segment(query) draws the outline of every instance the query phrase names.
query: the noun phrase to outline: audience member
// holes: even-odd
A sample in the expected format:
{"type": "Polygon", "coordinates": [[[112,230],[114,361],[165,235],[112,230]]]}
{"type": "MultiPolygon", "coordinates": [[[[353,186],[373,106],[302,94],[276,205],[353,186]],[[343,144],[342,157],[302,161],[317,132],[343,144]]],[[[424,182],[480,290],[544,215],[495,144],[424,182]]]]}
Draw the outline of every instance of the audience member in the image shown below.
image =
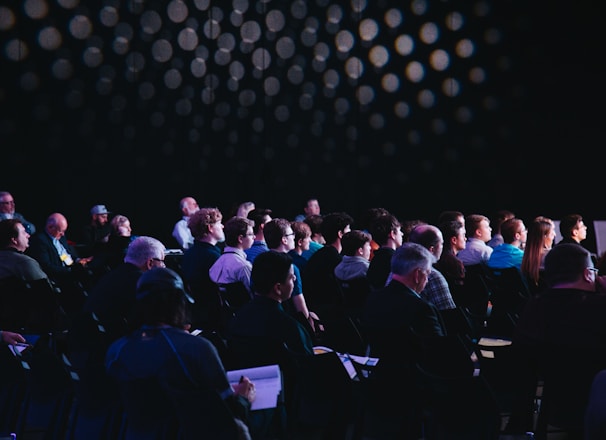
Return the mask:
{"type": "Polygon", "coordinates": [[[253,243],[251,247],[245,251],[249,262],[253,263],[255,258],[261,253],[268,251],[269,249],[265,241],[264,232],[265,224],[272,220],[272,215],[273,213],[271,209],[263,208],[255,208],[249,212],[247,218],[254,222],[253,231],[255,235],[253,243]]]}
{"type": "Polygon", "coordinates": [[[36,233],[36,228],[34,224],[26,220],[22,214],[15,212],[15,202],[13,197],[11,193],[6,191],[0,191],[0,221],[8,219],[19,219],[25,228],[27,233],[31,236],[36,233]]]}
{"type": "Polygon", "coordinates": [[[570,214],[563,217],[560,221],[559,227],[562,238],[557,244],[566,243],[581,244],[587,237],[587,231],[588,227],[584,224],[583,217],[579,214],[570,214]]]}
{"type": "MultiPolygon", "coordinates": [[[[359,226],[360,229],[370,233],[370,226],[373,220],[380,216],[384,215],[389,214],[389,210],[379,207],[374,208],[369,208],[365,211],[360,219],[359,226]]],[[[380,246],[372,236],[370,241],[371,248],[370,261],[374,257],[374,253],[380,246]]]]}
{"type": "Polygon", "coordinates": [[[503,243],[495,246],[486,264],[490,267],[499,269],[511,267],[521,268],[522,261],[524,253],[523,249],[526,243],[528,230],[522,220],[514,217],[506,220],[501,224],[501,231],[503,243]]]}
{"type": "Polygon", "coordinates": [[[507,210],[500,210],[496,212],[494,217],[490,223],[492,228],[492,237],[487,243],[487,245],[493,248],[493,249],[504,242],[504,239],[501,232],[501,225],[507,220],[514,218],[515,214],[511,211],[507,210]]]}
{"type": "MultiPolygon", "coordinates": [[[[129,384],[146,380],[155,382],[164,390],[176,390],[189,394],[196,389],[203,390],[209,387],[218,393],[234,413],[245,420],[251,403],[255,398],[255,386],[246,376],[232,388],[227,378],[225,369],[216,349],[209,340],[188,333],[187,307],[189,299],[182,280],[176,272],[166,268],[157,268],[146,272],[138,280],[136,294],[136,312],[143,325],[132,333],[116,341],[109,347],[105,361],[107,373],[117,382],[122,389],[124,400],[138,402],[134,408],[151,408],[160,420],[150,420],[152,426],[137,423],[137,418],[129,417],[126,436],[133,435],[143,439],[147,435],[156,436],[159,431],[156,422],[161,425],[175,412],[170,402],[161,396],[152,394],[151,390],[143,394],[133,393],[129,384]],[[161,409],[151,406],[155,404],[162,405],[161,409]]],[[[200,413],[200,419],[209,419],[211,415],[200,413]]],[[[205,424],[207,428],[216,420],[206,420],[205,424]]],[[[127,417],[133,406],[126,404],[127,417]]],[[[218,431],[228,430],[228,426],[221,426],[218,431]]],[[[184,438],[193,438],[194,432],[184,438]]],[[[148,414],[146,418],[154,418],[148,414]]]]}
{"type": "Polygon", "coordinates": [[[544,263],[547,253],[551,250],[556,233],[553,221],[545,217],[540,217],[529,224],[527,235],[527,240],[522,259],[520,269],[531,291],[536,293],[545,287],[545,282],[542,274],[544,270],[544,263]]]}
{"type": "MultiPolygon", "coordinates": [[[[227,337],[228,341],[233,338],[254,340],[261,338],[277,341],[276,346],[280,351],[284,344],[291,350],[298,353],[313,355],[313,344],[310,335],[300,323],[284,310],[283,303],[290,298],[294,288],[295,280],[294,267],[291,256],[284,252],[277,251],[273,249],[258,256],[253,264],[251,279],[255,294],[252,301],[240,308],[230,322],[227,337]]],[[[277,354],[273,360],[281,358],[281,354],[277,354]]]]}
{"type": "Polygon", "coordinates": [[[105,264],[110,269],[115,267],[123,262],[130,242],[133,240],[131,224],[129,218],[123,215],[115,215],[110,222],[111,229],[111,233],[107,244],[105,264]]]}
{"type": "Polygon", "coordinates": [[[464,224],[465,222],[465,218],[464,214],[460,211],[454,210],[445,210],[440,213],[438,217],[437,224],[440,225],[450,221],[458,221],[464,224]]]}
{"type": "Polygon", "coordinates": [[[221,309],[216,284],[210,279],[209,270],[221,255],[222,249],[216,244],[223,242],[225,238],[221,212],[218,208],[206,207],[200,209],[189,218],[188,225],[194,238],[194,244],[185,251],[181,261],[181,269],[186,286],[190,294],[194,297],[195,301],[192,307],[192,325],[196,328],[207,330],[218,329],[221,325],[221,309]]]}
{"type": "MultiPolygon", "coordinates": [[[[570,427],[582,428],[585,407],[587,403],[591,381],[597,372],[606,367],[606,322],[603,318],[606,313],[606,299],[604,278],[598,276],[590,253],[577,243],[561,243],[550,250],[545,257],[545,277],[548,287],[539,294],[531,297],[519,317],[513,336],[513,344],[521,353],[520,359],[529,364],[524,367],[536,372],[535,377],[545,377],[545,391],[552,389],[551,402],[559,402],[560,409],[570,427]]],[[[533,401],[536,390],[536,382],[529,384],[524,409],[517,407],[516,418],[510,418],[510,423],[516,421],[521,431],[532,426],[533,401]]]]}
{"type": "MultiPolygon", "coordinates": [[[[134,312],[136,284],[142,273],[157,267],[164,267],[165,247],[163,243],[153,237],[145,236],[139,236],[129,244],[122,262],[100,278],[93,288],[91,289],[82,309],[84,313],[94,313],[105,328],[110,340],[114,340],[137,328],[140,323],[134,322],[134,312]]],[[[76,329],[79,333],[84,330],[76,329]]]]}
{"type": "Polygon", "coordinates": [[[253,231],[254,222],[248,218],[236,216],[229,219],[224,225],[225,241],[225,246],[222,254],[209,269],[209,275],[211,280],[218,285],[223,285],[235,283],[241,283],[252,297],[252,292],[250,284],[250,279],[252,268],[252,264],[247,260],[245,251],[251,247],[255,235],[253,231]]]}
{"type": "Polygon", "coordinates": [[[30,256],[37,260],[43,270],[48,276],[52,280],[61,285],[66,282],[71,282],[78,278],[78,271],[87,266],[94,257],[79,258],[75,248],[70,245],[66,239],[65,234],[68,228],[68,222],[64,215],[57,213],[53,213],[48,216],[43,231],[39,231],[30,238],[30,245],[26,252],[30,256]]]}
{"type": "Polygon", "coordinates": [[[395,216],[391,214],[387,214],[376,218],[370,223],[370,232],[373,238],[381,247],[374,252],[374,256],[370,263],[367,273],[367,277],[372,287],[377,289],[385,286],[387,282],[391,269],[391,259],[396,249],[402,245],[403,241],[403,234],[401,228],[401,224],[395,216]]]}
{"type": "Polygon", "coordinates": [[[606,369],[602,369],[597,373],[592,382],[590,393],[584,420],[584,440],[601,440],[606,438],[606,369]]]}
{"type": "Polygon", "coordinates": [[[346,281],[361,278],[365,278],[370,264],[370,254],[371,248],[370,243],[371,239],[371,235],[367,232],[360,230],[351,230],[343,235],[341,240],[342,250],[342,260],[337,265],[334,270],[334,274],[337,279],[346,281]]]}
{"type": "Polygon", "coordinates": [[[293,264],[298,268],[301,273],[303,273],[308,260],[301,255],[310,248],[311,236],[311,229],[307,223],[303,222],[294,221],[290,224],[295,235],[294,236],[295,247],[287,253],[293,258],[293,264]]]}
{"type": "Polygon", "coordinates": [[[306,217],[303,221],[308,224],[311,230],[311,238],[310,245],[308,250],[303,251],[302,256],[304,258],[307,260],[318,250],[324,246],[326,242],[322,234],[322,227],[323,217],[320,215],[311,215],[306,217]]]}
{"type": "MultiPolygon", "coordinates": [[[[389,284],[375,291],[368,298],[364,316],[364,324],[366,329],[370,331],[374,330],[396,332],[411,328],[420,336],[444,336],[446,332],[437,307],[420,296],[421,292],[425,290],[435,257],[426,248],[419,244],[411,242],[406,242],[396,249],[393,256],[391,270],[392,278],[389,284]]],[[[400,347],[393,345],[390,355],[397,358],[400,354],[400,347]]],[[[403,336],[403,340],[408,338],[403,336]]]]}
{"type": "Polygon", "coordinates": [[[77,242],[79,246],[79,253],[83,256],[94,256],[103,254],[106,248],[111,232],[111,227],[108,216],[110,213],[105,205],[94,205],[90,211],[90,223],[82,227],[80,236],[77,242]]]}
{"type": "Polygon", "coordinates": [[[401,229],[402,233],[402,242],[406,242],[410,241],[410,234],[413,229],[417,226],[420,225],[427,224],[424,220],[420,219],[411,219],[409,220],[404,220],[402,223],[401,229]]]}
{"type": "Polygon", "coordinates": [[[304,221],[305,218],[311,215],[321,215],[321,211],[319,202],[317,198],[314,197],[307,199],[305,205],[303,209],[305,214],[300,214],[295,217],[294,221],[304,221]]]}
{"type": "Polygon", "coordinates": [[[29,239],[30,237],[21,221],[16,218],[0,221],[0,279],[13,277],[29,281],[48,278],[47,274],[43,271],[38,261],[24,253],[29,246],[29,239]]]}
{"type": "Polygon", "coordinates": [[[469,214],[465,220],[465,226],[467,237],[467,241],[465,249],[460,250],[457,256],[465,266],[477,264],[485,264],[488,260],[493,250],[494,249],[486,244],[491,239],[491,232],[490,221],[486,216],[477,214],[469,214]]]}
{"type": "Polygon", "coordinates": [[[433,225],[425,224],[420,224],[413,229],[410,234],[409,242],[416,243],[421,245],[430,251],[434,258],[431,271],[428,276],[427,283],[423,290],[419,293],[422,298],[433,304],[440,310],[457,308],[456,307],[447,281],[440,271],[433,266],[440,258],[443,250],[444,242],[440,229],[433,225]]]}
{"type": "Polygon", "coordinates": [[[466,245],[466,233],[464,223],[457,220],[452,220],[441,224],[440,227],[444,240],[444,246],[443,251],[439,259],[433,266],[442,273],[446,279],[452,292],[456,288],[463,286],[465,279],[465,268],[463,263],[456,256],[460,250],[465,249],[466,245]]]}
{"type": "Polygon", "coordinates": [[[346,213],[342,212],[333,212],[324,216],[322,224],[322,234],[326,241],[325,245],[311,256],[306,267],[303,281],[303,285],[309,304],[312,309],[320,311],[321,307],[333,307],[341,302],[336,287],[334,272],[335,267],[341,262],[342,258],[341,252],[342,250],[341,240],[344,234],[350,231],[353,223],[353,218],[346,213]]]}
{"type": "MultiPolygon", "coordinates": [[[[287,253],[294,249],[294,233],[290,221],[283,218],[274,218],[265,225],[265,236],[270,250],[277,252],[287,253]]],[[[318,333],[320,329],[316,327],[317,315],[309,310],[307,302],[303,292],[303,282],[301,274],[297,266],[293,264],[293,269],[295,277],[291,297],[291,301],[286,303],[287,310],[295,315],[299,312],[309,325],[314,334],[318,333]]]]}
{"type": "Polygon", "coordinates": [[[199,206],[195,198],[188,196],[181,199],[179,203],[179,207],[183,217],[175,223],[172,233],[172,235],[181,249],[185,250],[192,246],[194,242],[194,238],[188,226],[189,217],[199,210],[199,206]]]}

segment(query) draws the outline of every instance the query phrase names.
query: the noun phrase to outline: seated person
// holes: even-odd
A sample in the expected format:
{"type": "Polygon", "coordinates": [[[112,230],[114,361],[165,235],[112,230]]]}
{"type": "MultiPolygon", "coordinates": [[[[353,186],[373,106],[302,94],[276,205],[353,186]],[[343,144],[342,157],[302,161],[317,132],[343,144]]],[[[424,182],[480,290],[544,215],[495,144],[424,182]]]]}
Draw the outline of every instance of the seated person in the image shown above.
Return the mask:
{"type": "MultiPolygon", "coordinates": [[[[126,436],[133,435],[151,435],[153,439],[175,411],[163,394],[153,394],[148,391],[138,394],[135,384],[145,381],[158,384],[161,390],[175,390],[185,392],[211,387],[228,405],[236,417],[246,419],[250,404],[255,398],[254,384],[245,376],[233,389],[227,378],[224,367],[216,349],[209,340],[190,334],[187,330],[187,305],[191,298],[186,294],[182,280],[176,272],[166,268],[156,268],[143,273],[137,284],[137,295],[136,312],[143,326],[132,333],[114,342],[107,351],[105,362],[107,373],[121,386],[125,410],[129,419],[126,436]]],[[[200,413],[201,418],[209,418],[208,414],[200,413]]],[[[230,429],[226,426],[217,429],[230,429]]]]}
{"type": "Polygon", "coordinates": [[[521,219],[516,218],[512,218],[503,222],[501,226],[501,234],[503,238],[503,242],[495,247],[488,260],[487,265],[492,268],[496,268],[501,269],[511,267],[521,268],[522,261],[524,253],[523,249],[526,243],[528,230],[521,219]]]}
{"type": "Polygon", "coordinates": [[[344,234],[341,241],[343,258],[339,264],[338,263],[334,270],[335,277],[339,280],[350,280],[360,278],[365,278],[370,264],[371,242],[371,237],[369,233],[361,230],[353,230],[344,234]]]}
{"type": "Polygon", "coordinates": [[[33,258],[24,254],[29,246],[29,239],[30,237],[21,221],[17,219],[0,220],[0,279],[14,277],[28,281],[48,278],[46,273],[42,269],[37,261],[33,258]]]}

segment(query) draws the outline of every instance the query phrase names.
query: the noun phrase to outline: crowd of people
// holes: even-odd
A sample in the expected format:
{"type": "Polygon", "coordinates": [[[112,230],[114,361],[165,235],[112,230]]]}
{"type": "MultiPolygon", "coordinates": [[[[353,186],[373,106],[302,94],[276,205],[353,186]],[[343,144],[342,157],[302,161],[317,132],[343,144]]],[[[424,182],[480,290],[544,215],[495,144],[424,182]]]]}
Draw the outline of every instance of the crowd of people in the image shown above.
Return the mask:
{"type": "MultiPolygon", "coordinates": [[[[315,346],[331,339],[329,333],[341,331],[330,318],[353,307],[341,285],[363,280],[362,302],[358,291],[355,320],[367,346],[366,353],[400,364],[401,346],[384,342],[408,339],[411,333],[420,338],[441,337],[449,333],[443,314],[463,305],[459,296],[466,284],[466,274],[471,266],[482,265],[494,269],[517,268],[528,290],[528,300],[510,336],[537,377],[549,370],[545,365],[556,348],[565,354],[583,347],[592,367],[585,369],[581,386],[588,400],[592,376],[606,368],[606,325],[601,317],[606,313],[605,259],[583,248],[588,231],[582,216],[574,213],[559,219],[562,241],[554,244],[555,223],[545,216],[524,220],[507,210],[499,211],[492,220],[484,214],[443,211],[434,223],[418,219],[399,219],[384,208],[371,208],[358,221],[344,211],[322,214],[316,197],[305,202],[304,213],[293,219],[272,217],[273,211],[246,201],[226,217],[217,207],[201,207],[193,196],[183,197],[179,202],[180,217],[171,232],[182,253],[169,261],[166,245],[154,237],[133,235],[128,217],[108,210],[102,203],[90,208],[90,222],[67,239],[68,219],[56,211],[38,228],[15,211],[15,202],[9,191],[0,192],[0,280],[15,278],[27,281],[46,279],[72,295],[73,301],[62,305],[69,319],[67,351],[76,361],[91,358],[90,349],[95,351],[97,379],[112,380],[122,386],[136,380],[153,378],[165,387],[187,389],[205,384],[218,392],[238,421],[230,428],[256,440],[277,434],[276,423],[248,415],[256,386],[245,376],[238,386],[230,388],[224,372],[233,366],[208,339],[192,335],[191,330],[217,334],[230,346],[257,345],[260,339],[271,342],[258,361],[283,364],[283,348],[313,357],[315,346]],[[108,336],[106,344],[92,348],[78,344],[91,314],[102,323],[108,336]]],[[[533,430],[531,401],[535,391],[529,387],[519,391],[519,413],[513,415],[509,431],[514,434],[533,430]]],[[[420,436],[422,420],[404,416],[391,435],[420,436]]],[[[26,343],[20,328],[4,328],[0,333],[1,341],[8,344],[26,343]]],[[[108,410],[116,396],[105,395],[108,410]]],[[[576,423],[584,416],[581,405],[576,423]]],[[[90,368],[90,362],[83,362],[80,368],[90,368]]],[[[232,353],[241,359],[246,353],[232,353]]]]}

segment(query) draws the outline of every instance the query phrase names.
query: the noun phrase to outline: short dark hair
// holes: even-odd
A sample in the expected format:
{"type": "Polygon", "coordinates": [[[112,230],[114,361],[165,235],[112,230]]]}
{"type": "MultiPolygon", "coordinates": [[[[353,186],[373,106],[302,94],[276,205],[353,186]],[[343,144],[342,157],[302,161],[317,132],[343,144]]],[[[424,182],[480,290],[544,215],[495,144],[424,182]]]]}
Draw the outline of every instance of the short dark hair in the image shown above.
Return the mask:
{"type": "Polygon", "coordinates": [[[23,223],[19,220],[14,218],[0,221],[0,248],[5,248],[10,247],[11,243],[11,239],[18,237],[19,231],[17,225],[23,223]]]}
{"type": "Polygon", "coordinates": [[[291,256],[286,253],[271,250],[260,254],[254,259],[251,276],[251,286],[254,291],[261,295],[268,295],[271,291],[276,283],[283,283],[287,278],[293,261],[291,256]]]}
{"type": "Polygon", "coordinates": [[[271,249],[277,248],[280,244],[283,236],[285,235],[288,228],[291,228],[290,221],[286,219],[282,218],[274,218],[265,225],[264,232],[264,236],[268,247],[271,249]]]}
{"type": "Polygon", "coordinates": [[[344,212],[334,212],[328,214],[324,216],[321,228],[322,234],[327,243],[330,244],[334,242],[338,237],[338,233],[344,230],[348,225],[352,225],[354,221],[351,216],[344,212]]]}
{"type": "Polygon", "coordinates": [[[397,228],[401,228],[401,224],[397,218],[392,214],[389,213],[378,217],[372,220],[370,224],[370,232],[375,242],[382,246],[386,244],[389,238],[391,232],[397,230],[397,228]]]}
{"type": "Polygon", "coordinates": [[[578,214],[570,214],[563,217],[560,221],[559,229],[562,237],[567,238],[572,238],[572,232],[577,226],[579,222],[583,221],[583,217],[578,214]]]}
{"type": "Polygon", "coordinates": [[[342,254],[348,256],[354,256],[359,248],[363,247],[365,243],[370,242],[371,238],[370,234],[364,231],[360,230],[351,230],[343,235],[341,242],[342,248],[342,254]]]}
{"type": "Polygon", "coordinates": [[[585,268],[592,266],[591,254],[583,247],[575,243],[561,243],[554,247],[546,254],[545,261],[545,268],[544,272],[546,281],[550,285],[577,281],[585,268]]]}
{"type": "Polygon", "coordinates": [[[261,225],[265,223],[265,218],[268,216],[272,216],[273,212],[271,209],[265,208],[256,208],[247,213],[247,218],[254,222],[253,230],[255,234],[259,232],[261,225]]]}
{"type": "Polygon", "coordinates": [[[248,226],[253,226],[253,221],[247,218],[241,217],[232,217],[226,222],[224,226],[225,240],[225,244],[229,246],[234,247],[238,245],[238,237],[241,235],[245,236],[248,230],[248,226]]]}

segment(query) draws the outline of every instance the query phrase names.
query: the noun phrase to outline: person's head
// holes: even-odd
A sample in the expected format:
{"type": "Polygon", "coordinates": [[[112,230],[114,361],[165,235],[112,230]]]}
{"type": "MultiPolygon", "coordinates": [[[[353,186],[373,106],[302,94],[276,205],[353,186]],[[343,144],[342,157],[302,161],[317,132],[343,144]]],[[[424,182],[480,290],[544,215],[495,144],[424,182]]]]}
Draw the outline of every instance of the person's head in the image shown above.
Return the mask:
{"type": "Polygon", "coordinates": [[[164,267],[165,251],[165,247],[162,242],[152,237],[146,236],[139,236],[129,243],[124,260],[124,262],[132,264],[144,271],[159,267],[164,267]]]}
{"type": "Polygon", "coordinates": [[[370,228],[373,220],[383,215],[389,214],[389,211],[387,209],[380,207],[376,207],[372,208],[369,208],[365,210],[363,214],[360,218],[359,224],[359,228],[366,231],[370,232],[370,228]]]}
{"type": "Polygon", "coordinates": [[[556,287],[572,287],[582,289],[580,290],[594,291],[596,282],[597,270],[594,266],[590,253],[584,248],[573,243],[563,243],[556,246],[548,252],[545,258],[545,268],[544,272],[545,278],[549,286],[556,287]]]}
{"type": "Polygon", "coordinates": [[[582,215],[576,214],[570,214],[563,217],[560,221],[560,232],[563,238],[571,239],[579,243],[587,238],[587,227],[584,223],[582,215]]]}
{"type": "Polygon", "coordinates": [[[58,239],[64,236],[66,232],[68,227],[68,223],[66,217],[59,213],[51,213],[47,218],[45,225],[45,229],[48,234],[52,237],[58,239]]]}
{"type": "Polygon", "coordinates": [[[406,242],[397,248],[391,260],[391,265],[392,279],[403,283],[417,293],[421,292],[425,287],[427,283],[428,277],[432,270],[433,261],[435,257],[430,253],[428,249],[418,243],[406,242]]]}
{"type": "Polygon", "coordinates": [[[255,203],[251,201],[247,201],[240,203],[237,208],[235,215],[241,217],[247,218],[249,212],[255,209],[255,203]]]}
{"type": "Polygon", "coordinates": [[[414,228],[416,228],[418,225],[427,224],[424,220],[420,219],[409,219],[404,221],[403,220],[401,229],[402,231],[402,242],[406,242],[410,241],[410,234],[414,228]]]}
{"type": "Polygon", "coordinates": [[[182,278],[174,271],[164,267],[150,269],[142,274],[137,283],[135,313],[140,324],[155,325],[164,324],[183,329],[189,321],[188,304],[193,301],[186,292],[182,278]]]}
{"type": "Polygon", "coordinates": [[[0,221],[0,249],[4,249],[13,248],[23,253],[29,246],[29,240],[30,236],[25,229],[24,225],[17,219],[8,219],[6,220],[0,221]]]}
{"type": "Polygon", "coordinates": [[[527,235],[528,231],[524,223],[521,219],[515,218],[511,218],[504,221],[501,225],[501,234],[503,238],[504,243],[513,245],[517,247],[523,247],[527,240],[527,235]]]}
{"type": "Polygon", "coordinates": [[[312,240],[320,244],[325,244],[325,240],[322,234],[322,230],[321,226],[324,218],[320,215],[308,215],[303,221],[310,226],[311,231],[312,235],[311,236],[312,240]]]}
{"type": "Polygon", "coordinates": [[[126,216],[118,214],[113,217],[110,223],[112,227],[112,234],[119,236],[123,236],[127,237],[131,235],[132,231],[130,220],[126,216]]]}
{"type": "Polygon", "coordinates": [[[266,243],[270,249],[282,252],[287,252],[295,248],[295,239],[293,230],[290,221],[284,218],[275,218],[265,224],[264,233],[266,243]]]}
{"type": "Polygon", "coordinates": [[[0,191],[0,213],[13,214],[15,213],[15,202],[13,197],[10,192],[4,191],[0,191]]]}
{"type": "MultiPolygon", "coordinates": [[[[503,209],[504,210],[498,210],[495,214],[490,223],[494,233],[498,233],[502,235],[501,227],[504,222],[515,217],[515,214],[511,211],[503,209]]],[[[505,244],[508,242],[504,240],[505,244]]]]}
{"type": "Polygon", "coordinates": [[[271,250],[260,254],[254,259],[251,277],[251,285],[254,291],[259,295],[270,297],[280,302],[287,300],[291,295],[294,287],[295,277],[293,268],[292,257],[286,253],[271,250]]]}
{"type": "Polygon", "coordinates": [[[308,224],[302,221],[294,221],[290,223],[294,233],[295,249],[302,251],[308,250],[310,246],[311,238],[311,229],[308,224]]]}
{"type": "Polygon", "coordinates": [[[263,233],[264,225],[272,219],[273,210],[266,208],[254,208],[247,214],[247,218],[254,222],[253,231],[256,236],[259,232],[263,233]]]}
{"type": "Polygon", "coordinates": [[[252,245],[254,238],[253,226],[254,222],[244,217],[240,217],[236,216],[229,219],[224,225],[225,239],[225,243],[227,246],[234,247],[244,250],[249,249],[252,245]]]}
{"type": "Polygon", "coordinates": [[[490,220],[486,216],[478,214],[469,214],[465,219],[465,225],[467,237],[469,239],[478,239],[486,243],[491,240],[492,234],[492,229],[490,226],[490,220]]]}
{"type": "Polygon", "coordinates": [[[354,229],[344,234],[341,240],[342,250],[342,254],[348,256],[357,256],[362,257],[368,260],[370,259],[371,249],[371,235],[365,231],[354,229]]]}
{"type": "Polygon", "coordinates": [[[389,246],[395,249],[396,248],[402,245],[403,240],[402,235],[401,224],[397,218],[393,215],[388,213],[373,219],[370,224],[370,232],[373,240],[381,246],[389,246]]]}
{"type": "Polygon", "coordinates": [[[191,216],[193,214],[199,210],[199,206],[195,198],[188,196],[181,199],[179,203],[179,207],[182,214],[187,217],[191,216]]]}
{"type": "Polygon", "coordinates": [[[309,198],[306,202],[304,208],[303,207],[304,211],[306,217],[310,215],[320,215],[321,211],[319,202],[317,198],[309,198]]]}
{"type": "Polygon", "coordinates": [[[91,218],[91,222],[94,226],[101,227],[107,224],[109,220],[108,218],[109,212],[105,205],[96,205],[91,208],[90,212],[91,218]]]}
{"type": "Polygon", "coordinates": [[[464,214],[460,211],[454,210],[445,210],[439,214],[437,223],[440,225],[450,221],[458,221],[464,224],[465,220],[464,214]]]}
{"type": "Polygon", "coordinates": [[[444,241],[444,251],[456,256],[459,251],[465,249],[467,240],[465,227],[464,223],[457,220],[453,220],[440,224],[439,227],[442,233],[444,241]]]}
{"type": "Polygon", "coordinates": [[[435,259],[434,262],[439,260],[443,251],[444,239],[441,230],[436,226],[428,224],[418,224],[410,233],[409,238],[409,242],[420,244],[431,252],[435,259]]]}
{"type": "Polygon", "coordinates": [[[204,241],[213,244],[224,241],[225,237],[224,232],[224,227],[222,223],[221,224],[223,216],[218,208],[210,207],[205,207],[192,214],[188,220],[188,226],[194,238],[199,241],[204,241]]]}
{"type": "Polygon", "coordinates": [[[354,220],[351,216],[344,212],[333,212],[324,216],[321,228],[323,236],[327,244],[334,244],[340,241],[341,238],[345,233],[350,231],[354,220]]]}

